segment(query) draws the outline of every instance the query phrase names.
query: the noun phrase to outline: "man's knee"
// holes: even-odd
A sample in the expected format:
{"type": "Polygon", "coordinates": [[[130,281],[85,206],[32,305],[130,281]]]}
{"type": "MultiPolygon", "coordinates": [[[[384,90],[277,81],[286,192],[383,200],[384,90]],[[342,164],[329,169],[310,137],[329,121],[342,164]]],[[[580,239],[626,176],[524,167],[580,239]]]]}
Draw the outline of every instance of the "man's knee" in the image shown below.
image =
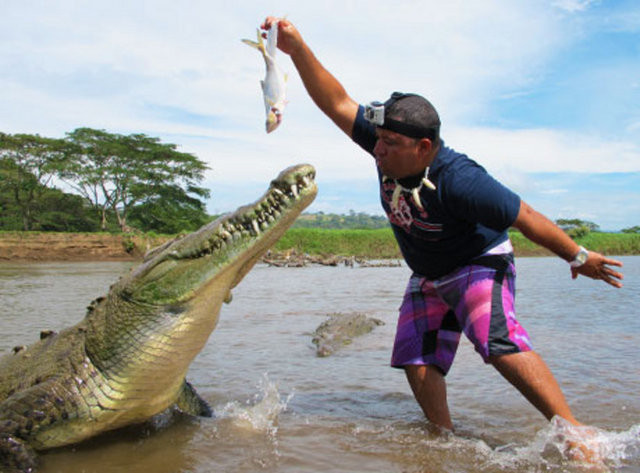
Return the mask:
{"type": "Polygon", "coordinates": [[[404,367],[409,382],[415,397],[428,420],[440,427],[449,430],[453,430],[453,426],[451,420],[447,404],[446,387],[445,377],[440,368],[435,365],[412,365],[404,367]]]}
{"type": "Polygon", "coordinates": [[[430,396],[432,392],[444,389],[445,384],[445,376],[441,369],[435,365],[406,365],[404,368],[409,383],[416,397],[423,395],[424,396],[430,396]]]}

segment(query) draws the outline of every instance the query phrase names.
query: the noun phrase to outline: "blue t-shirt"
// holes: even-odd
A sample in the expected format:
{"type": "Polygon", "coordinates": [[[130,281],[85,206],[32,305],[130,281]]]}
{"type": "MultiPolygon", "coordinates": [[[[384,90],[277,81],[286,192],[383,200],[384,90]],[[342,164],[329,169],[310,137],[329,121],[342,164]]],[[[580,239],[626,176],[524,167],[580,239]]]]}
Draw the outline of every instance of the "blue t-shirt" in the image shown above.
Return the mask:
{"type": "MultiPolygon", "coordinates": [[[[410,192],[401,192],[397,209],[392,209],[391,202],[396,183],[393,179],[383,180],[382,172],[378,169],[382,206],[388,217],[402,253],[409,267],[416,273],[431,279],[440,278],[508,239],[507,231],[517,217],[520,206],[520,198],[488,174],[484,168],[466,156],[447,147],[441,139],[439,150],[429,170],[428,179],[436,185],[436,191],[422,186],[419,194],[423,209],[416,205],[410,192]]],[[[364,108],[360,106],[352,132],[352,139],[372,155],[376,140],[375,127],[365,120],[363,114],[364,108]]],[[[420,179],[415,179],[413,184],[404,183],[405,189],[419,185],[420,179]]]]}

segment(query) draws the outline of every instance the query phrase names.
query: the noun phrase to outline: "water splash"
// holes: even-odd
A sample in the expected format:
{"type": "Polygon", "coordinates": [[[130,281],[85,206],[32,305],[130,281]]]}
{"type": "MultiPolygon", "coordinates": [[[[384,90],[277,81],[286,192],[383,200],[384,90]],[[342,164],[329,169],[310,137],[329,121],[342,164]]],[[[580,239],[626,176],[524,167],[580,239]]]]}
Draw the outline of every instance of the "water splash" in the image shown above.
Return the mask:
{"type": "Polygon", "coordinates": [[[435,471],[472,472],[574,473],[635,472],[640,471],[640,423],[623,432],[612,432],[591,427],[576,427],[557,417],[527,441],[500,445],[478,438],[477,433],[438,433],[421,424],[407,424],[400,422],[393,424],[382,424],[378,422],[360,422],[349,426],[348,432],[353,437],[344,443],[349,450],[362,454],[390,458],[407,466],[404,471],[411,472],[435,471]],[[570,448],[579,443],[586,444],[598,461],[587,462],[570,448]]]}
{"type": "Polygon", "coordinates": [[[575,427],[560,417],[555,417],[547,426],[537,433],[531,443],[523,446],[518,446],[511,444],[496,448],[488,458],[489,462],[504,467],[510,467],[527,463],[531,465],[537,465],[547,470],[553,470],[573,466],[581,466],[581,471],[616,471],[632,465],[637,465],[640,460],[640,424],[633,426],[627,431],[619,432],[611,432],[589,426],[575,427]]]}
{"type": "Polygon", "coordinates": [[[262,377],[257,386],[259,392],[254,395],[252,399],[248,400],[243,404],[237,401],[230,402],[221,408],[215,410],[216,417],[230,419],[234,426],[246,430],[257,432],[266,432],[270,437],[275,438],[278,429],[277,422],[279,414],[285,410],[294,393],[291,393],[285,397],[281,396],[276,383],[269,380],[268,374],[266,372],[262,377]]]}

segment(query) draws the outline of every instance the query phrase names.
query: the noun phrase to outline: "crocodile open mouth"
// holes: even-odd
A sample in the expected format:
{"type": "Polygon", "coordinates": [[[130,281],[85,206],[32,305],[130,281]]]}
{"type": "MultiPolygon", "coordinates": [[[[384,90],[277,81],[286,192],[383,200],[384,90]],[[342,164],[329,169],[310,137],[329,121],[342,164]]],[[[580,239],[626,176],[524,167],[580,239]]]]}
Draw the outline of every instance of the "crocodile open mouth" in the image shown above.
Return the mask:
{"type": "Polygon", "coordinates": [[[278,240],[316,196],[315,169],[310,165],[297,165],[284,170],[271,183],[264,195],[254,203],[240,207],[235,212],[224,215],[184,238],[172,241],[150,252],[145,258],[144,264],[135,270],[127,281],[123,281],[123,292],[136,300],[159,303],[176,302],[190,299],[191,294],[225,268],[237,267],[235,281],[239,281],[263,253],[278,240]]]}
{"type": "Polygon", "coordinates": [[[277,222],[287,210],[291,208],[311,190],[315,195],[315,172],[313,168],[308,169],[304,167],[293,173],[289,173],[285,170],[279,177],[272,182],[270,188],[260,200],[250,206],[242,208],[225,218],[221,225],[220,235],[225,242],[238,240],[243,237],[251,236],[255,237],[268,230],[270,226],[277,222]]]}
{"type": "Polygon", "coordinates": [[[292,209],[300,207],[306,207],[313,199],[317,191],[315,180],[315,169],[309,165],[299,165],[283,170],[277,178],[273,180],[267,192],[255,203],[241,207],[234,212],[223,216],[197,233],[209,233],[208,237],[202,241],[188,246],[182,252],[178,248],[170,255],[179,258],[197,258],[223,250],[234,243],[246,238],[256,238],[276,224],[292,209]],[[212,232],[210,226],[218,226],[217,230],[212,232]]]}

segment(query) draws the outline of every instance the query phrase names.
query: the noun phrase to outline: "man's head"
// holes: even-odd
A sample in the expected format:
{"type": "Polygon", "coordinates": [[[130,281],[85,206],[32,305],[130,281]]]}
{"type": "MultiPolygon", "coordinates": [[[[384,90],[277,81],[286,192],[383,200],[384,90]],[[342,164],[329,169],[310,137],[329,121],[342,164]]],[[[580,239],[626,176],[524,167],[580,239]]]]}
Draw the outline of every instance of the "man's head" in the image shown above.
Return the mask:
{"type": "Polygon", "coordinates": [[[416,94],[406,94],[398,92],[394,92],[390,98],[384,103],[385,111],[385,123],[381,125],[381,128],[385,128],[416,139],[423,138],[427,138],[432,140],[436,145],[439,139],[440,121],[439,116],[433,105],[425,98],[416,94]]]}
{"type": "Polygon", "coordinates": [[[431,163],[436,154],[439,143],[440,120],[436,110],[428,100],[416,94],[404,94],[396,92],[384,103],[374,102],[365,108],[365,118],[377,127],[376,131],[378,138],[374,151],[378,164],[385,175],[394,178],[402,178],[421,173],[431,163]]]}

